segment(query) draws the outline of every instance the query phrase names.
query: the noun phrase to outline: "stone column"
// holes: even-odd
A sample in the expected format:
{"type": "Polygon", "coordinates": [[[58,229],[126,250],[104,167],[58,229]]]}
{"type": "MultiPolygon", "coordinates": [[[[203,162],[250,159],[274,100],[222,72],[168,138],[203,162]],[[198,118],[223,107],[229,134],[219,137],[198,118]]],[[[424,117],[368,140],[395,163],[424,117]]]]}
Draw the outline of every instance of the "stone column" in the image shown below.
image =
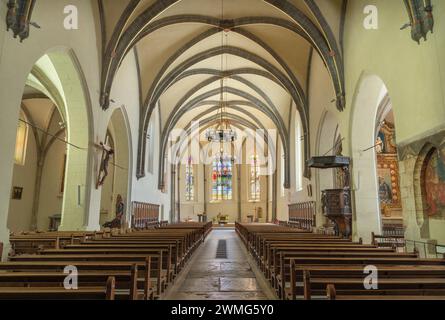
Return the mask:
{"type": "Polygon", "coordinates": [[[419,240],[422,238],[420,228],[424,222],[423,211],[421,207],[417,211],[417,206],[422,206],[421,194],[417,195],[415,194],[414,187],[416,184],[420,185],[420,181],[415,181],[414,175],[416,162],[416,158],[413,157],[400,162],[399,163],[400,187],[403,215],[403,220],[405,227],[406,225],[405,237],[410,240],[419,240]],[[416,214],[421,211],[420,215],[416,214]]]}
{"type": "Polygon", "coordinates": [[[170,215],[170,222],[173,223],[177,222],[176,211],[176,205],[175,201],[176,191],[176,173],[175,168],[173,163],[171,166],[171,177],[170,182],[171,194],[170,198],[171,198],[170,204],[171,202],[170,215]]]}
{"type": "Polygon", "coordinates": [[[238,208],[238,222],[242,223],[242,208],[241,201],[242,203],[241,192],[241,164],[237,164],[236,167],[237,165],[237,194],[238,202],[237,200],[238,208]]]}

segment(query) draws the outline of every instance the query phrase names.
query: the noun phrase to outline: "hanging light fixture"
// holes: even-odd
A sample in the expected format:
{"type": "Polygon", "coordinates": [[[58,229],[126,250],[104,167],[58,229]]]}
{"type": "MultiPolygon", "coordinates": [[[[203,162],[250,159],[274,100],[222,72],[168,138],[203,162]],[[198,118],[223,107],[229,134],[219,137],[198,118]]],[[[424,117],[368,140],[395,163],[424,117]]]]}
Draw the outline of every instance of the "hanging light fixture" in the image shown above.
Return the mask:
{"type": "MultiPolygon", "coordinates": [[[[220,107],[218,111],[219,117],[219,125],[215,128],[208,129],[206,133],[206,139],[210,142],[227,143],[236,141],[237,137],[237,134],[235,130],[230,127],[230,120],[224,119],[226,104],[224,92],[224,82],[225,78],[224,73],[224,56],[225,55],[221,54],[221,69],[220,92],[220,102],[219,100],[220,107]]],[[[221,35],[221,48],[225,47],[224,46],[224,37],[228,35],[229,29],[224,29],[221,35]]],[[[224,0],[222,0],[222,16],[221,21],[224,21],[224,0]]]]}

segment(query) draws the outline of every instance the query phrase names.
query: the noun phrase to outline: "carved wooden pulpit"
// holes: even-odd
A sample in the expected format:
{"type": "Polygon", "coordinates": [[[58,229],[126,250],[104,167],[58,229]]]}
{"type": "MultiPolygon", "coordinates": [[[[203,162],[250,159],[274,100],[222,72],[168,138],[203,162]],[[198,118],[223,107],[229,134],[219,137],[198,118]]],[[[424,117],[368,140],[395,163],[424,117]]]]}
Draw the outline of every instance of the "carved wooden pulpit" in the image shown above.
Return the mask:
{"type": "Polygon", "coordinates": [[[345,175],[345,184],[342,189],[331,189],[322,191],[322,204],[323,214],[334,223],[336,234],[348,238],[352,235],[352,215],[351,196],[349,172],[350,162],[350,158],[338,156],[324,156],[322,157],[313,157],[308,162],[309,167],[320,169],[341,168],[345,175]]]}

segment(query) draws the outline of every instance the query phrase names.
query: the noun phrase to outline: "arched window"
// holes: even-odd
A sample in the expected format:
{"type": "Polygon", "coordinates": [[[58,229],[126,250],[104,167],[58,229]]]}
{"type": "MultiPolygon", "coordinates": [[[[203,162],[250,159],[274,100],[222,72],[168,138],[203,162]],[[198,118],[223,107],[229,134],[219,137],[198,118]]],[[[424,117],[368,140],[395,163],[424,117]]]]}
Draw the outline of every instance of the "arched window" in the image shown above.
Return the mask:
{"type": "Polygon", "coordinates": [[[260,179],[260,167],[258,157],[257,155],[252,155],[250,161],[251,161],[250,166],[250,200],[253,201],[260,201],[261,194],[260,179]]]}
{"type": "Polygon", "coordinates": [[[284,197],[285,195],[285,190],[284,186],[285,180],[285,157],[283,145],[281,142],[281,146],[280,163],[280,184],[281,196],[284,197]]]}
{"type": "Polygon", "coordinates": [[[149,173],[153,174],[154,162],[154,157],[155,149],[154,151],[155,145],[155,115],[153,114],[152,118],[149,123],[148,133],[147,137],[148,141],[148,163],[147,168],[149,173]]]}
{"type": "Polygon", "coordinates": [[[14,158],[15,164],[23,166],[25,163],[27,145],[28,129],[28,125],[23,121],[27,121],[26,120],[25,116],[22,111],[20,111],[20,115],[16,134],[16,140],[15,153],[14,158]]]}
{"type": "Polygon", "coordinates": [[[296,115],[295,126],[295,175],[296,189],[297,191],[301,191],[303,187],[302,184],[302,169],[303,171],[302,164],[302,142],[303,138],[302,135],[300,119],[299,119],[298,115],[296,115]]]}
{"type": "Polygon", "coordinates": [[[212,200],[215,201],[228,200],[232,200],[232,162],[230,157],[224,156],[219,156],[214,159],[213,163],[212,172],[212,200]]]}
{"type": "Polygon", "coordinates": [[[186,183],[186,191],[185,193],[186,197],[186,201],[194,201],[194,171],[192,157],[190,156],[187,160],[186,169],[185,167],[186,183]]]}

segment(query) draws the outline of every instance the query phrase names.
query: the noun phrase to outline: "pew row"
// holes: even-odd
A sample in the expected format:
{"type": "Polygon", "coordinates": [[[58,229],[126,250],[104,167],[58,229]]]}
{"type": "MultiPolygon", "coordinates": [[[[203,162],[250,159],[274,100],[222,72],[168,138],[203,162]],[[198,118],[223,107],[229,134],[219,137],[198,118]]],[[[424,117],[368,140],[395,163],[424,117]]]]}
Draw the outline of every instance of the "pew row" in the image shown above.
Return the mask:
{"type": "MultiPolygon", "coordinates": [[[[24,293],[21,298],[42,299],[50,298],[53,294],[55,300],[59,291],[72,291],[65,288],[67,266],[78,272],[77,283],[79,292],[85,292],[83,298],[79,293],[79,299],[102,299],[106,298],[135,300],[144,299],[159,299],[181,270],[196,249],[200,245],[211,230],[211,224],[179,223],[172,225],[162,225],[156,228],[142,230],[97,232],[93,233],[72,232],[38,233],[14,235],[15,247],[20,249],[11,252],[8,262],[0,263],[0,297],[20,297],[20,292],[24,293]],[[99,295],[104,291],[111,276],[113,280],[113,294],[99,295]]],[[[63,299],[77,298],[76,294],[60,294],[63,299]]]]}
{"type": "Polygon", "coordinates": [[[310,299],[314,297],[318,299],[357,300],[374,298],[391,300],[396,299],[437,299],[442,300],[445,295],[445,259],[420,259],[417,252],[398,252],[395,246],[380,247],[376,243],[364,244],[362,240],[355,242],[350,239],[342,239],[335,236],[313,233],[284,226],[265,224],[236,224],[236,230],[249,253],[254,259],[279,298],[292,300],[299,299],[310,299]],[[368,273],[368,268],[376,268],[378,276],[378,286],[368,288],[366,284],[368,273]]]}

